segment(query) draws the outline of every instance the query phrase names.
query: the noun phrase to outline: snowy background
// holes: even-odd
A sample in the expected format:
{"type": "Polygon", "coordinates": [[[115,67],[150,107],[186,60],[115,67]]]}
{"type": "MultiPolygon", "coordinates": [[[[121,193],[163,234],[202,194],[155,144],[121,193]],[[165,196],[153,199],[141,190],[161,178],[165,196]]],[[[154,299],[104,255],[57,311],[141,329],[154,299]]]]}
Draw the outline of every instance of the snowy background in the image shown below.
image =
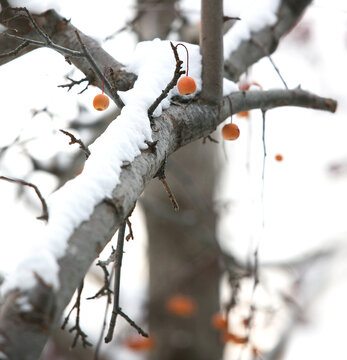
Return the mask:
{"type": "MultiPolygon", "coordinates": [[[[219,234],[223,247],[237,253],[241,259],[248,259],[251,250],[258,246],[261,262],[288,260],[322,247],[339,246],[339,256],[312,285],[321,284],[319,296],[306,313],[308,324],[295,328],[285,358],[345,358],[343,319],[347,317],[345,306],[347,291],[347,269],[345,264],[347,224],[345,217],[347,210],[347,172],[337,173],[330,170],[332,165],[347,162],[346,136],[347,132],[345,91],[347,54],[347,8],[345,2],[336,0],[328,3],[321,0],[313,3],[296,29],[283,40],[273,58],[290,88],[298,86],[323,96],[335,98],[339,104],[336,114],[301,109],[287,108],[269,111],[266,118],[266,141],[267,153],[264,188],[264,204],[261,197],[262,185],[261,179],[263,158],[261,137],[262,120],[260,111],[252,111],[249,119],[234,117],[241,130],[239,141],[225,144],[228,159],[225,163],[225,182],[216,192],[216,199],[231,199],[233,205],[221,220],[219,234]],[[279,153],[285,158],[282,162],[275,161],[274,156],[279,153]]],[[[56,86],[67,82],[63,76],[73,70],[59,54],[47,49],[40,49],[0,67],[1,130],[0,135],[0,148],[8,146],[20,135],[19,142],[0,155],[0,175],[25,179],[36,184],[46,198],[55,188],[58,182],[53,176],[38,172],[32,173],[33,166],[26,156],[26,151],[46,163],[54,157],[67,164],[77,149],[67,145],[69,140],[57,130],[68,126],[68,121],[79,116],[78,105],[83,105],[93,113],[88,119],[99,116],[91,107],[92,99],[99,90],[92,87],[79,96],[76,88],[69,92],[56,86]],[[32,118],[32,111],[47,107],[54,116],[42,113],[32,118]]],[[[0,185],[1,204],[0,209],[1,224],[0,231],[0,274],[10,274],[38,240],[27,235],[42,233],[44,225],[34,218],[40,214],[40,205],[30,189],[19,189],[14,185],[2,181],[0,185]],[[19,197],[19,191],[24,193],[25,197],[19,197]]],[[[98,8],[108,10],[95,17],[94,5],[81,1],[59,1],[59,9],[54,2],[31,1],[30,6],[41,12],[53,6],[83,32],[100,40],[113,33],[132,17],[134,3],[130,1],[128,6],[118,7],[108,1],[98,1],[98,8]]],[[[141,316],[140,302],[144,301],[147,269],[145,260],[146,236],[141,208],[137,207],[132,219],[137,240],[126,244],[123,271],[124,280],[121,293],[134,317],[141,316]]],[[[135,52],[136,38],[133,33],[123,32],[104,44],[104,49],[126,65],[135,52]]],[[[249,79],[260,83],[264,89],[284,87],[268,59],[264,59],[251,68],[249,79]]],[[[237,11],[229,2],[225,9],[228,14],[240,17],[253,1],[244,1],[237,11]]],[[[86,313],[94,312],[101,319],[104,308],[100,301],[85,304],[86,313]]],[[[192,16],[192,22],[196,21],[196,1],[182,1],[182,5],[192,16]]],[[[88,320],[83,326],[92,338],[100,333],[97,328],[88,326],[88,320]]],[[[88,296],[96,293],[92,283],[88,296]]],[[[73,77],[78,79],[82,74],[75,70],[73,77]]],[[[16,1],[14,5],[23,5],[23,1],[16,1]]]]}

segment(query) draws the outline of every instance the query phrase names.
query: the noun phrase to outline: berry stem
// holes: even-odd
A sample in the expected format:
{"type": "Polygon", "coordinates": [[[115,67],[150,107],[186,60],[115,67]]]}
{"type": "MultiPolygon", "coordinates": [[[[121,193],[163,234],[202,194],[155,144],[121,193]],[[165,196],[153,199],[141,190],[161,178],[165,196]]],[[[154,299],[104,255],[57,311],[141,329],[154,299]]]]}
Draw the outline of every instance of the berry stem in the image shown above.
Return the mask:
{"type": "Polygon", "coordinates": [[[187,55],[187,67],[186,76],[188,76],[189,66],[189,53],[187,48],[183,43],[179,43],[175,46],[176,48],[176,50],[179,45],[180,45],[184,47],[186,51],[187,55]]]}

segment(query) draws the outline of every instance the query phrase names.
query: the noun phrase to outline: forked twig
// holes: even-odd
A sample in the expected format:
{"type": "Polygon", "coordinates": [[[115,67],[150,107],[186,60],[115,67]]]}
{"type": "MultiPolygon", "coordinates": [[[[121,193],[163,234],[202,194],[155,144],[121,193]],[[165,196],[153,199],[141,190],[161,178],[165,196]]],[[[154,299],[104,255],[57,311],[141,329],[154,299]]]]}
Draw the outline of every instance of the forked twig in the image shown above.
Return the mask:
{"type": "Polygon", "coordinates": [[[119,306],[120,284],[120,280],[123,252],[125,233],[126,221],[121,226],[118,231],[117,247],[116,250],[115,257],[114,276],[115,274],[114,283],[114,293],[113,306],[111,318],[109,326],[108,332],[105,338],[105,342],[108,343],[112,340],[115,327],[116,323],[117,316],[119,313],[119,306]]]}
{"type": "Polygon", "coordinates": [[[78,289],[78,292],[77,297],[75,303],[69,312],[64,321],[61,327],[62,330],[64,330],[68,322],[70,316],[73,310],[76,309],[76,312],[75,325],[71,328],[69,330],[70,333],[74,331],[76,331],[76,333],[73,342],[71,346],[72,348],[76,346],[79,337],[81,337],[83,347],[89,346],[93,346],[90,342],[86,340],[87,336],[82,330],[80,326],[80,306],[81,296],[84,284],[84,283],[83,279],[78,289]]]}
{"type": "Polygon", "coordinates": [[[161,102],[161,101],[167,97],[170,90],[174,88],[176,86],[177,82],[181,75],[185,73],[185,71],[181,70],[183,62],[179,58],[179,56],[177,50],[177,46],[174,46],[172,42],[170,42],[170,44],[176,60],[176,65],[173,77],[166,87],[162,92],[160,95],[149,108],[148,111],[148,116],[151,118],[155,110],[161,102]]]}
{"type": "Polygon", "coordinates": [[[81,139],[77,139],[74,135],[67,131],[62,129],[59,129],[59,131],[66,135],[70,137],[70,140],[69,145],[74,144],[79,144],[79,146],[83,152],[84,152],[87,160],[91,153],[87,146],[83,143],[81,139]]]}

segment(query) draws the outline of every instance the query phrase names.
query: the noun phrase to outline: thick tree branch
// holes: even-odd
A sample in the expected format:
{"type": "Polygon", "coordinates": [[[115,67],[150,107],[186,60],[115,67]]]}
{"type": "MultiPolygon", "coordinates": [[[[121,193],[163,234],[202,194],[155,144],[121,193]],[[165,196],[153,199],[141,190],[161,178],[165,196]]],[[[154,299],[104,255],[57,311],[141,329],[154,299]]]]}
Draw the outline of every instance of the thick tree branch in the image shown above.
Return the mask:
{"type": "MultiPolygon", "coordinates": [[[[11,20],[2,15],[0,22],[10,28],[0,36],[0,54],[6,54],[7,56],[0,56],[0,65],[4,64],[22,55],[40,47],[47,46],[38,32],[31,24],[29,19],[23,22],[23,18],[11,20]],[[23,37],[37,43],[33,45],[23,45],[23,37]]],[[[79,53],[81,50],[81,46],[75,34],[76,28],[66,19],[57,14],[54,10],[50,10],[38,15],[32,14],[33,19],[49,38],[56,47],[55,50],[66,56],[66,48],[79,53]]],[[[134,74],[125,72],[121,63],[117,61],[104,51],[99,43],[95,40],[78,31],[80,37],[99,69],[103,69],[106,67],[111,67],[114,73],[112,84],[116,90],[124,91],[131,88],[136,78],[134,74]]],[[[76,57],[72,56],[67,59],[72,63],[90,79],[90,83],[101,88],[102,86],[102,81],[93,71],[89,62],[84,56],[76,57]]],[[[75,54],[72,51],[71,55],[75,54]]]]}
{"type": "Polygon", "coordinates": [[[273,53],[276,49],[281,38],[294,27],[302,15],[307,6],[311,3],[312,0],[282,0],[277,16],[278,18],[277,22],[272,27],[268,26],[261,30],[252,34],[252,36],[248,41],[243,41],[237,49],[230,54],[229,58],[225,63],[225,73],[224,75],[232,80],[237,81],[242,73],[243,73],[252,65],[260,59],[273,53]]]}
{"type": "Polygon", "coordinates": [[[223,24],[223,0],[217,0],[211,1],[209,0],[201,0],[201,22],[200,45],[200,49],[202,56],[202,91],[201,95],[204,100],[212,103],[219,104],[222,98],[223,92],[222,83],[223,85],[223,38],[222,34],[223,24]]]}
{"type": "MultiPolygon", "coordinates": [[[[144,152],[134,160],[132,164],[122,169],[120,177],[120,183],[115,187],[112,196],[115,207],[103,202],[96,206],[92,215],[89,220],[82,223],[74,232],[68,242],[68,248],[65,254],[59,261],[60,270],[59,274],[60,286],[59,295],[40,280],[35,287],[24,293],[17,291],[9,292],[3,300],[0,310],[0,334],[4,340],[0,344],[0,351],[8,355],[10,359],[36,360],[49,336],[55,328],[59,326],[62,312],[87,271],[90,265],[133,209],[135,203],[147,184],[156,174],[167,155],[172,153],[182,146],[199,138],[209,135],[215,128],[215,124],[223,121],[230,113],[229,102],[225,99],[219,113],[215,106],[192,103],[186,107],[178,106],[172,106],[155,120],[157,131],[153,133],[153,140],[158,141],[156,155],[150,152],[144,152]],[[24,300],[33,306],[31,310],[21,308],[20,303],[24,300]]],[[[259,107],[268,109],[280,106],[287,106],[292,105],[325,110],[333,112],[336,108],[336,104],[333,100],[318,97],[299,89],[290,91],[284,90],[263,92],[259,91],[241,92],[234,93],[230,97],[233,104],[233,111],[237,112],[259,107]]]]}

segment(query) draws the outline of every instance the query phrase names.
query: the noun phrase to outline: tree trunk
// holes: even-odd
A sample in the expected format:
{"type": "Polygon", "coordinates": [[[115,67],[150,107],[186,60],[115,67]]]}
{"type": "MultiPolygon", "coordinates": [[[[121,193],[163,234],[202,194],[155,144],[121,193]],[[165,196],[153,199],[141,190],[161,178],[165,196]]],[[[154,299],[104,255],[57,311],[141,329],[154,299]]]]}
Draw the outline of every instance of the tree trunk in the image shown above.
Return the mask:
{"type": "Polygon", "coordinates": [[[149,262],[150,266],[149,313],[150,330],[158,342],[152,360],[190,360],[219,359],[222,354],[222,344],[216,331],[211,327],[211,316],[219,309],[219,280],[220,272],[218,264],[218,254],[215,242],[215,235],[216,217],[213,210],[213,189],[216,176],[215,169],[216,157],[212,148],[215,144],[208,143],[204,145],[200,142],[195,142],[182,149],[171,157],[167,171],[167,179],[175,195],[180,207],[180,211],[174,215],[171,204],[163,188],[158,180],[152,181],[145,193],[145,206],[149,237],[149,262]],[[173,294],[181,294],[190,296],[196,303],[198,311],[191,317],[184,318],[169,313],[165,307],[167,301],[173,294]]]}

